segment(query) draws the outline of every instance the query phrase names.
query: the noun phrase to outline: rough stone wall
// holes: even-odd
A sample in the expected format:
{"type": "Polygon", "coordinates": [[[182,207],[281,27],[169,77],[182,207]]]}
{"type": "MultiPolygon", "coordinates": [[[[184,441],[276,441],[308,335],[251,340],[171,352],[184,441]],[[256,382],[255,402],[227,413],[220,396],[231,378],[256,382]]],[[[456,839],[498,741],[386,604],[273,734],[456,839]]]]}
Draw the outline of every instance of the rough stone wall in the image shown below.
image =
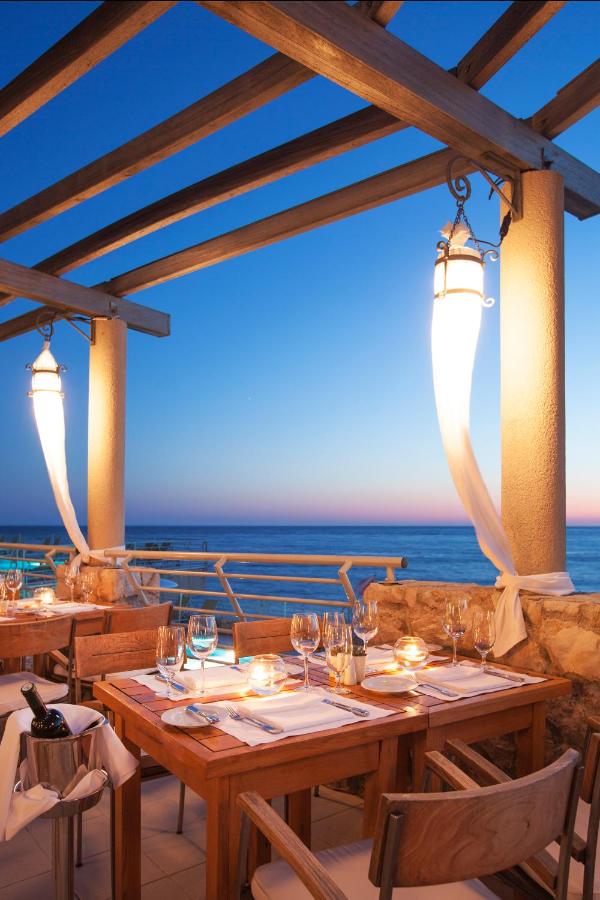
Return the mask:
{"type": "MultiPolygon", "coordinates": [[[[572,682],[572,694],[554,701],[548,706],[547,757],[551,759],[568,746],[581,749],[587,715],[600,713],[600,594],[584,594],[567,597],[551,597],[522,592],[520,596],[529,636],[500,660],[513,666],[568,677],[572,682]]],[[[399,584],[374,583],[367,588],[366,596],[377,598],[381,622],[378,640],[384,642],[393,641],[403,634],[415,634],[430,642],[448,647],[452,644],[442,630],[441,624],[445,599],[455,594],[467,595],[471,608],[479,605],[492,608],[500,592],[494,588],[468,584],[404,581],[399,584]]],[[[478,657],[467,632],[459,649],[466,655],[478,657]]],[[[503,762],[507,762],[508,744],[501,741],[496,748],[503,762]]]]}

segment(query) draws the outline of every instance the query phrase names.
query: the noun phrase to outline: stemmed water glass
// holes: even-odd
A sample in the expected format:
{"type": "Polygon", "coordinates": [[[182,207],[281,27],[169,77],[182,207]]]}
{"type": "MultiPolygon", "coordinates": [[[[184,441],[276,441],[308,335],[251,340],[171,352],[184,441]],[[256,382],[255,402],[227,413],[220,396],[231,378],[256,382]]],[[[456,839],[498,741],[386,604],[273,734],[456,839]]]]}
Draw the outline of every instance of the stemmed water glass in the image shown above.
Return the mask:
{"type": "Polygon", "coordinates": [[[66,565],[64,571],[63,579],[64,583],[69,590],[70,594],[70,601],[73,602],[74,598],[74,589],[76,582],[77,576],[70,567],[69,565],[66,565]]]}
{"type": "Polygon", "coordinates": [[[330,627],[337,625],[339,626],[347,624],[345,618],[344,613],[339,611],[333,612],[324,612],[323,617],[322,634],[323,644],[325,647],[325,641],[326,635],[330,627]]]}
{"type": "Polygon", "coordinates": [[[354,604],[353,610],[352,623],[355,634],[363,641],[366,655],[368,641],[376,635],[379,625],[379,615],[376,601],[373,598],[368,600],[363,597],[354,604]]]}
{"type": "Polygon", "coordinates": [[[159,671],[167,681],[167,699],[176,699],[172,687],[173,677],[182,667],[185,656],[185,630],[183,626],[176,626],[164,625],[158,627],[156,653],[156,664],[159,671]]]}
{"type": "Polygon", "coordinates": [[[79,580],[79,585],[83,600],[84,603],[90,603],[95,590],[95,575],[90,571],[85,571],[78,576],[79,580]]]}
{"type": "Polygon", "coordinates": [[[6,614],[8,606],[6,595],[7,591],[4,575],[0,575],[0,617],[6,614]]]}
{"type": "Polygon", "coordinates": [[[334,693],[350,693],[341,688],[341,679],[342,675],[352,660],[352,630],[350,626],[345,624],[331,624],[324,637],[327,666],[334,673],[336,681],[334,689],[334,693]]]}
{"type": "Polygon", "coordinates": [[[192,615],[188,621],[187,642],[188,649],[192,656],[201,660],[201,679],[199,691],[201,696],[205,694],[205,660],[216,648],[218,640],[218,633],[216,619],[214,615],[192,615]]]}
{"type": "Polygon", "coordinates": [[[16,592],[20,590],[23,582],[23,577],[22,570],[17,567],[12,567],[7,571],[5,579],[6,588],[11,592],[11,600],[8,606],[9,610],[15,607],[16,599],[16,592]]]}
{"type": "Polygon", "coordinates": [[[442,626],[445,633],[449,635],[453,642],[453,655],[452,666],[458,666],[457,653],[457,648],[458,642],[464,635],[467,629],[467,617],[468,601],[466,597],[460,597],[447,600],[445,604],[444,615],[442,626]]]}
{"type": "Polygon", "coordinates": [[[473,643],[475,648],[481,656],[481,670],[486,671],[486,658],[493,648],[496,640],[495,616],[494,611],[478,608],[474,611],[473,620],[473,643]]]}
{"type": "Polygon", "coordinates": [[[304,657],[304,681],[302,689],[306,691],[310,690],[308,672],[308,656],[315,651],[319,645],[320,635],[319,622],[316,614],[311,613],[309,614],[293,614],[291,622],[291,642],[295,650],[304,657]]]}

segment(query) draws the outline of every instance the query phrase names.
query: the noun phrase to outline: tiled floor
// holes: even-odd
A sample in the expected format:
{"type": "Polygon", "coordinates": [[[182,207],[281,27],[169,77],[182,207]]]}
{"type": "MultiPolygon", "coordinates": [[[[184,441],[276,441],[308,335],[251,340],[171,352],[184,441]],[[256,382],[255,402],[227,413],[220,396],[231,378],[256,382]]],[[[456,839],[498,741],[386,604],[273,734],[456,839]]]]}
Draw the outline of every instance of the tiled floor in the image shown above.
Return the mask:
{"type": "MultiPolygon", "coordinates": [[[[154,780],[143,784],[142,822],[142,900],[163,900],[168,897],[184,900],[203,900],[205,893],[205,807],[203,801],[188,790],[183,835],[175,834],[179,785],[173,777],[154,780]]],[[[0,845],[0,900],[48,900],[52,897],[51,868],[51,835],[49,822],[39,819],[9,842],[0,845]]],[[[109,807],[107,791],[100,804],[84,816],[83,866],[76,870],[76,889],[82,900],[110,900],[109,807]]],[[[362,815],[361,802],[356,798],[344,795],[341,803],[338,794],[324,789],[324,795],[313,799],[313,849],[317,850],[354,841],[360,838],[362,815]]],[[[581,897],[583,866],[573,862],[570,881],[575,890],[569,892],[569,900],[581,897]]],[[[588,806],[580,804],[576,827],[580,834],[586,835],[588,806]]],[[[593,895],[600,898],[600,884],[593,895]]],[[[600,873],[600,853],[596,870],[600,873]]],[[[553,852],[557,853],[557,845],[553,845],[553,852]]]]}
{"type": "MultiPolygon", "coordinates": [[[[167,896],[193,900],[204,898],[205,870],[205,807],[203,801],[191,792],[187,792],[183,835],[175,834],[178,798],[178,782],[169,776],[143,784],[142,823],[142,900],[163,900],[167,896]]],[[[39,900],[52,897],[51,866],[51,824],[46,820],[39,819],[7,843],[0,844],[0,900],[39,900]]],[[[82,900],[110,900],[109,810],[108,795],[106,791],[101,803],[84,815],[83,867],[76,869],[76,889],[82,900]]],[[[318,849],[359,839],[362,813],[355,798],[349,797],[350,806],[332,799],[318,797],[313,799],[313,848],[318,849]]]]}

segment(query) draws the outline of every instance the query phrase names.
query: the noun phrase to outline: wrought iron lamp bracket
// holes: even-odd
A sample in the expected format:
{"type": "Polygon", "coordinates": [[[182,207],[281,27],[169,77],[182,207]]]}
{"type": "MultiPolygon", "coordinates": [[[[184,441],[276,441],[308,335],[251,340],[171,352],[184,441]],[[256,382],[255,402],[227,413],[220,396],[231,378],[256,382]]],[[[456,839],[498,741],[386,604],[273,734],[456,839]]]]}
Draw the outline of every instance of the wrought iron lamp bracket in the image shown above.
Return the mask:
{"type": "Polygon", "coordinates": [[[466,164],[465,168],[474,169],[482,175],[490,187],[490,195],[495,192],[509,209],[513,220],[518,220],[522,217],[521,198],[521,185],[520,170],[508,170],[504,162],[498,159],[492,154],[486,154],[485,159],[490,161],[489,169],[476,160],[463,156],[455,156],[448,162],[446,178],[449,190],[455,198],[458,206],[462,208],[471,195],[471,185],[467,174],[462,172],[455,174],[454,170],[458,163],[466,164]],[[509,197],[502,191],[500,185],[507,182],[511,187],[511,196],[509,197]],[[494,172],[498,173],[496,178],[492,177],[494,172]]]}

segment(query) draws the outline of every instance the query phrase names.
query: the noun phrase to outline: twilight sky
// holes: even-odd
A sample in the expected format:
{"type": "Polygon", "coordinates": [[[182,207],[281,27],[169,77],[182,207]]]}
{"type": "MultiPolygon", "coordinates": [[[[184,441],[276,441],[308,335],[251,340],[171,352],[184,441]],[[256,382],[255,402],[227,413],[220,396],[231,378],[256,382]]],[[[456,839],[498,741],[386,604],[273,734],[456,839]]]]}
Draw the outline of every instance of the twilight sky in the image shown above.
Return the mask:
{"type": "MultiPolygon", "coordinates": [[[[443,186],[137,294],[133,299],[172,313],[172,337],[163,340],[129,332],[127,423],[127,520],[129,524],[430,523],[465,521],[445,464],[435,418],[430,361],[432,270],[439,228],[454,214],[454,202],[443,186]]],[[[2,209],[11,206],[192,103],[269,55],[271,49],[191,3],[181,3],[1,140],[2,209]]],[[[229,127],[72,210],[6,243],[3,256],[28,266],[127,213],[188,184],[362,107],[363,101],[318,77],[229,127]]],[[[568,516],[572,523],[600,523],[599,417],[598,412],[600,306],[596,281],[600,220],[580,222],[566,215],[568,516]]],[[[198,214],[73,271],[66,277],[87,285],[437,149],[437,141],[410,129],[198,214]]],[[[2,447],[1,451],[0,522],[14,524],[58,523],[34,424],[25,365],[36,357],[42,340],[35,332],[0,345],[2,447]]],[[[570,2],[482,91],[516,116],[529,116],[599,55],[600,2],[570,2]]],[[[390,30],[444,67],[452,67],[507,6],[505,2],[409,2],[395,17],[390,30]]],[[[3,51],[0,57],[0,84],[4,84],[96,7],[90,2],[3,2],[0,6],[3,51]]],[[[485,312],[476,367],[472,414],[475,451],[495,497],[498,493],[500,464],[498,306],[485,312]]],[[[52,351],[68,369],[64,382],[71,491],[82,524],[86,519],[87,344],[64,323],[57,326],[52,351]]],[[[592,166],[600,168],[598,110],[559,137],[557,143],[592,166]]],[[[478,235],[495,241],[499,207],[477,177],[468,213],[478,235]]],[[[19,300],[0,311],[3,321],[33,306],[19,300]]],[[[497,271],[488,265],[487,292],[497,297],[497,271]]]]}

